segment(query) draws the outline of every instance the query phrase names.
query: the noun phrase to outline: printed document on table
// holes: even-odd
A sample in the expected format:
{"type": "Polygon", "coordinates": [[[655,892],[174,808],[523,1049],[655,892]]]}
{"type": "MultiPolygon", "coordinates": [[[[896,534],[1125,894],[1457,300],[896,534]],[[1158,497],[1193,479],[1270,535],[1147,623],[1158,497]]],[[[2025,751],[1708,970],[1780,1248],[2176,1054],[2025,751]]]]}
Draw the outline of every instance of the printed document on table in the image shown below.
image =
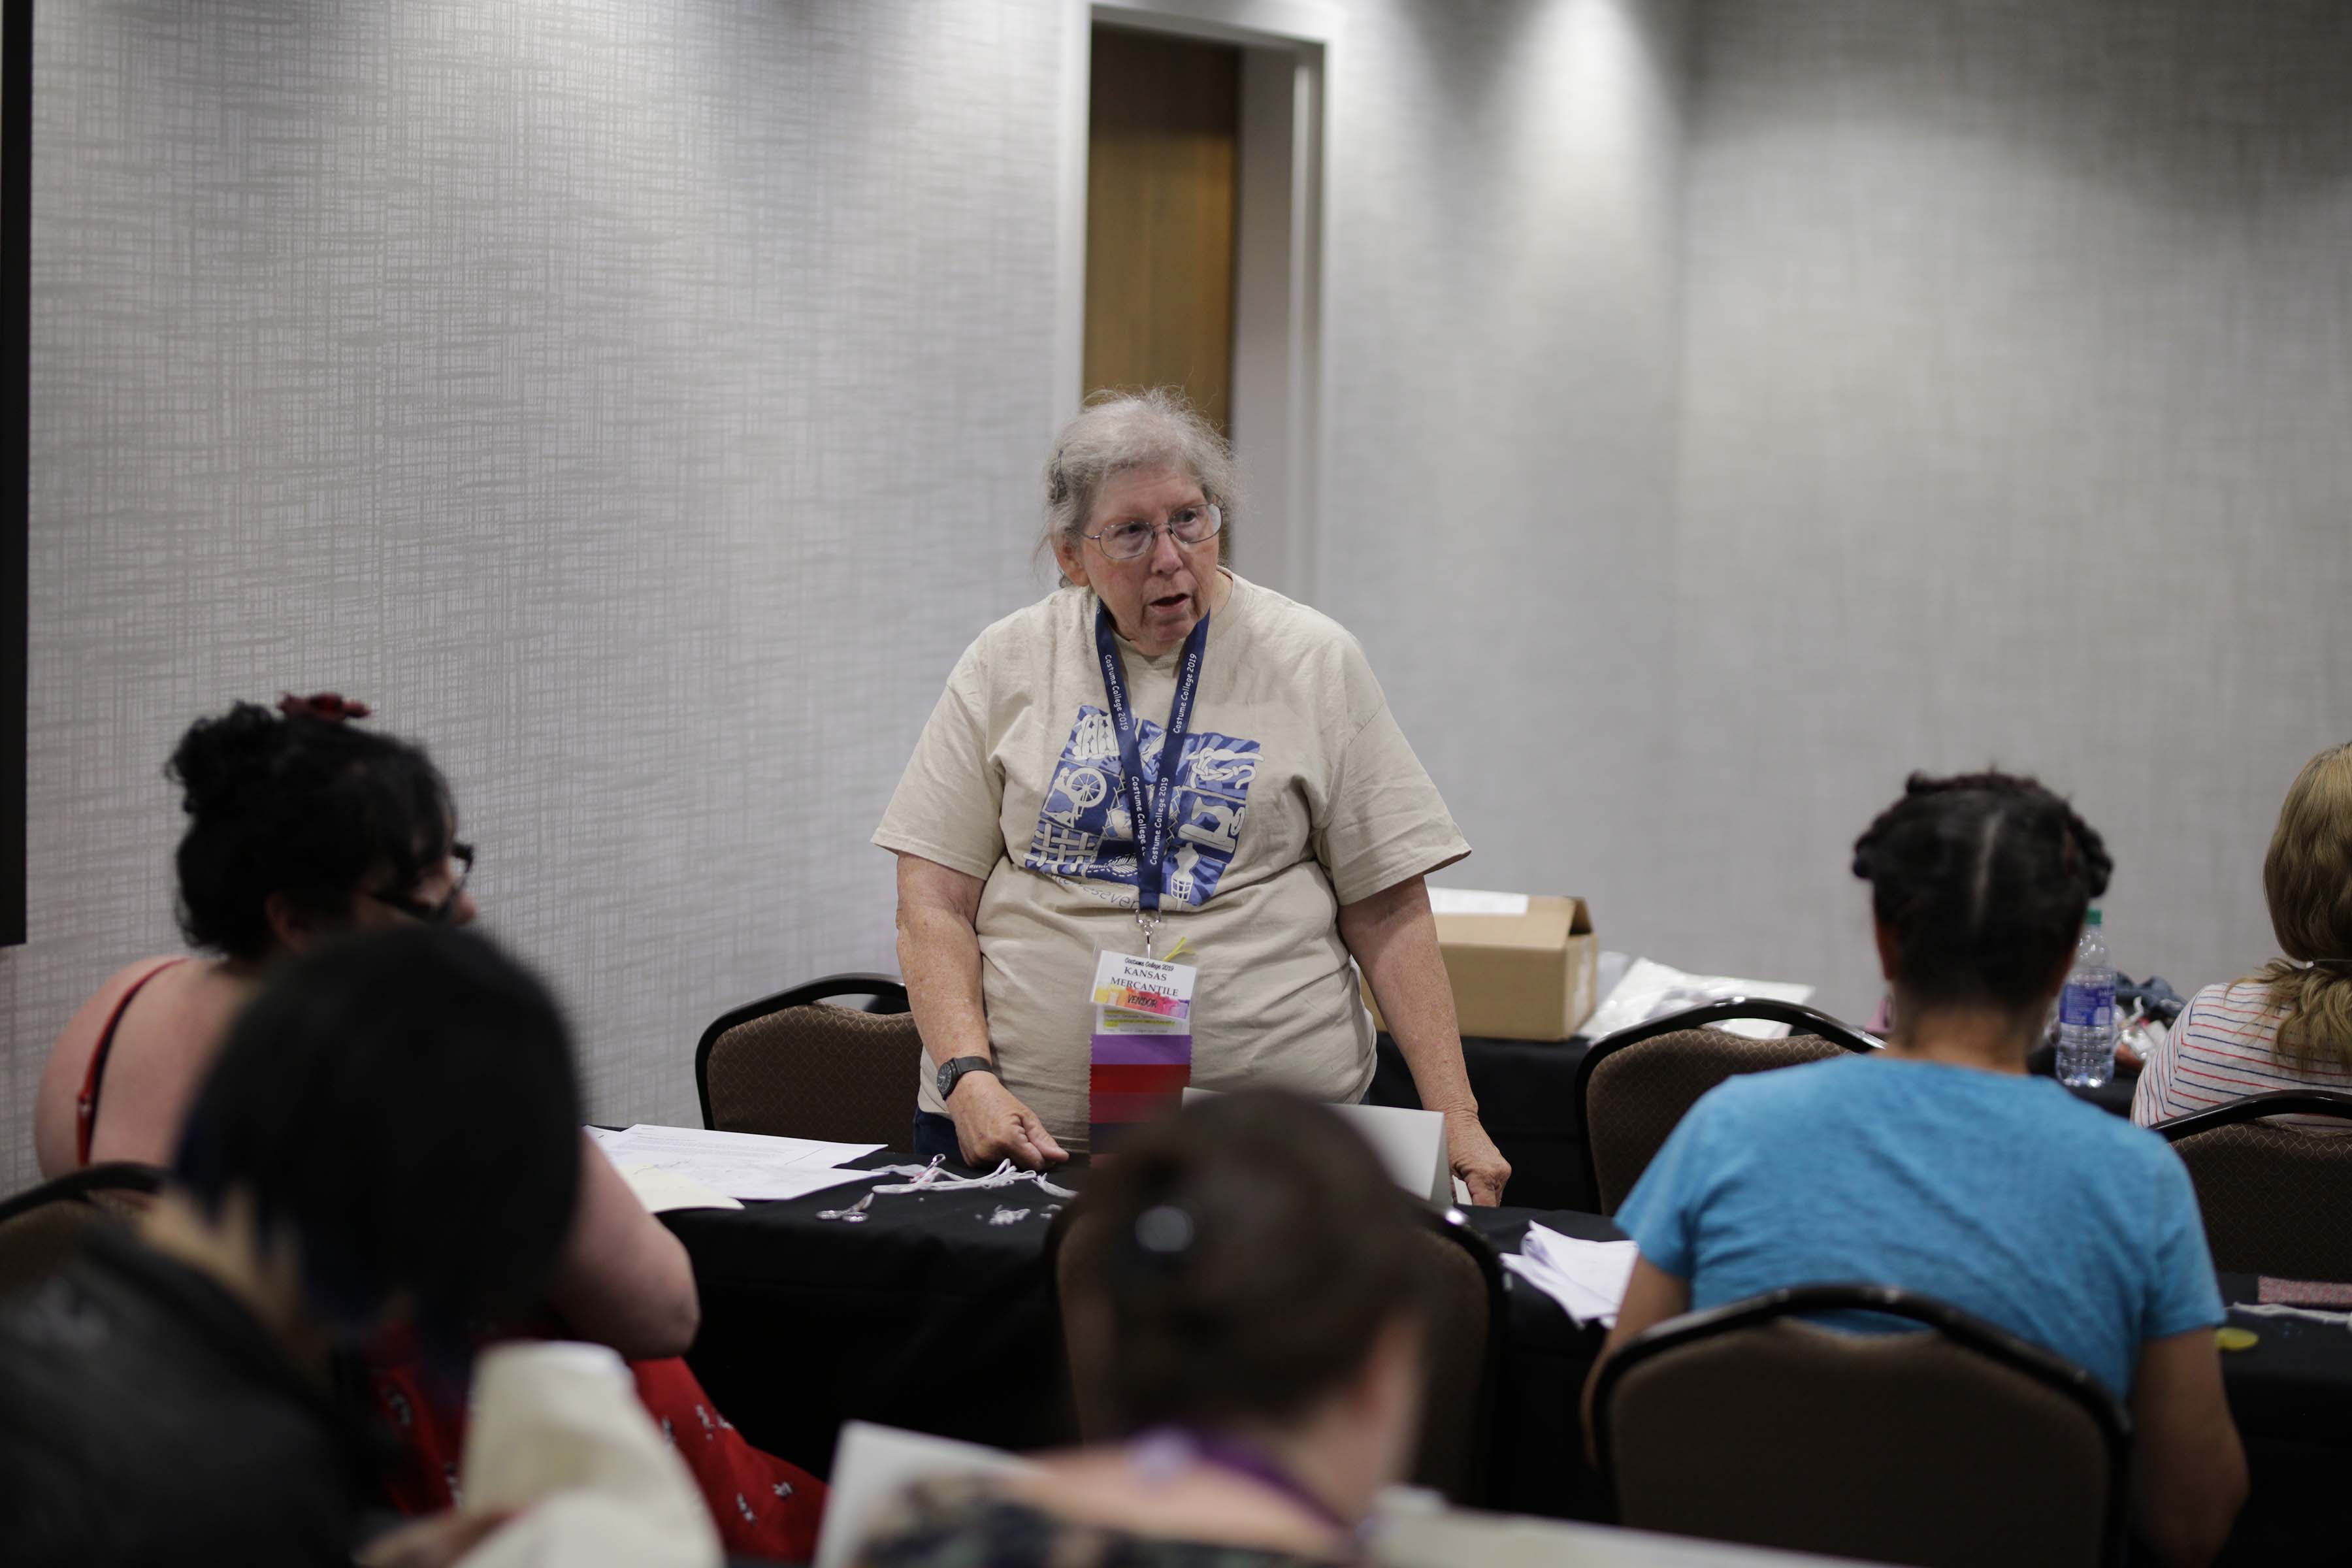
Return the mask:
{"type": "Polygon", "coordinates": [[[881,1149],[881,1144],[845,1143],[638,1123],[618,1133],[591,1128],[591,1134],[617,1166],[649,1166],[667,1171],[726,1196],[754,1201],[796,1197],[873,1175],[869,1172],[836,1169],[842,1163],[881,1149]]]}
{"type": "Polygon", "coordinates": [[[1552,1298],[1580,1324],[1598,1321],[1612,1328],[1638,1254],[1637,1244],[1631,1240],[1599,1242],[1570,1237],[1538,1225],[1531,1225],[1519,1254],[1504,1254],[1500,1261],[1512,1272],[1552,1298]]]}

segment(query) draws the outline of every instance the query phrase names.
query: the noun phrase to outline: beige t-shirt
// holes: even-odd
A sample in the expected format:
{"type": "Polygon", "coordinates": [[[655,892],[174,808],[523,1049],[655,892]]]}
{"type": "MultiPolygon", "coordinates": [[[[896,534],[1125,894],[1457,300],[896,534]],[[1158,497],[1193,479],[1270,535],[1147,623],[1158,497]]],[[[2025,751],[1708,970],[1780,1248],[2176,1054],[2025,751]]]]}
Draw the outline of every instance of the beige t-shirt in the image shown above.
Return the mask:
{"type": "MultiPolygon", "coordinates": [[[[1157,952],[1190,939],[1178,962],[1197,964],[1192,1082],[1208,1089],[1276,1085],[1331,1102],[1360,1099],[1373,1075],[1373,1031],[1336,922],[1336,909],[1463,858],[1470,850],[1392,716],[1358,642],[1328,617],[1234,575],[1227,605],[1213,614],[1172,810],[1157,952]]],[[[1097,599],[1089,589],[1067,587],[987,628],[960,659],[872,840],[986,880],[977,921],[989,1037],[1003,1080],[1074,1152],[1087,1145],[1094,971],[1100,951],[1139,953],[1134,837],[1094,637],[1097,599]]],[[[1180,653],[1148,659],[1119,639],[1148,777],[1154,779],[1180,653]]],[[[920,1108],[943,1113],[927,1063],[918,1086],[920,1108]]]]}

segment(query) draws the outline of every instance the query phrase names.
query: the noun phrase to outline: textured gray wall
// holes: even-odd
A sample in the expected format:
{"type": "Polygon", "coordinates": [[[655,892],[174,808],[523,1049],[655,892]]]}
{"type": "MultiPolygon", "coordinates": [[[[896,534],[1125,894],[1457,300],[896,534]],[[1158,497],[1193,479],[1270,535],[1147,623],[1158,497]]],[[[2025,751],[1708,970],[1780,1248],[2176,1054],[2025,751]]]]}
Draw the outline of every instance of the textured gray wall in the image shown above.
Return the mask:
{"type": "Polygon", "coordinates": [[[1363,638],[1402,722],[1476,852],[1442,879],[1456,885],[1583,894],[1591,900],[1606,941],[1658,951],[1671,912],[1658,862],[1673,852],[1661,797],[1671,650],[1677,233],[1686,7],[1662,0],[1399,0],[1353,6],[1334,107],[1330,468],[1327,476],[1325,605],[1363,638]]]}
{"type": "Polygon", "coordinates": [[[1033,472],[1050,426],[1059,9],[1050,4],[563,0],[72,0],[39,14],[32,387],[30,945],[1,955],[0,1190],[31,1177],[30,1098],[51,1038],[71,1008],[121,963],[173,947],[168,865],[179,814],[158,771],[180,727],[232,697],[331,687],[369,699],[387,729],[427,740],[457,785],[488,925],[548,970],[577,1014],[596,1109],[608,1117],[689,1118],[693,1041],[723,1006],[836,967],[892,965],[888,860],[865,840],[952,658],[982,624],[1028,597],[1033,472]]]}
{"type": "Polygon", "coordinates": [[[1643,831],[1683,868],[1661,954],[1687,964],[1822,982],[1833,1009],[1864,1010],[1877,995],[1863,890],[1846,873],[1847,846],[1913,766],[2027,768],[2072,795],[2116,855],[2110,936],[2121,967],[2189,986],[2237,973],[2271,951],[2259,862],[2284,790],[2308,754],[2352,732],[2352,9],[2324,0],[1722,0],[1700,11],[1685,236],[1685,345],[1673,738],[1682,810],[1643,831]]]}
{"type": "MultiPolygon", "coordinates": [[[[982,623],[1034,594],[1024,547],[1051,403],[1058,6],[1046,0],[74,0],[40,15],[34,318],[31,945],[0,955],[0,1186],[30,1177],[30,1092],[58,1025],[114,965],[166,948],[173,804],[157,772],[179,727],[229,697],[337,685],[433,743],[458,786],[492,926],[544,965],[574,1005],[602,1115],[687,1118],[693,1036],[724,1005],[829,967],[889,963],[887,860],[863,842],[953,655],[982,623]]],[[[2119,849],[2118,956],[2189,984],[2237,970],[2267,950],[2257,872],[2266,826],[2296,763],[2352,731],[2352,37],[2324,0],[2227,8],[2184,0],[1353,0],[1334,94],[1326,605],[1363,635],[1406,726],[1480,852],[1457,880],[1588,893],[1608,940],[1685,964],[1816,981],[1851,1012],[1875,994],[1846,845],[1911,766],[2006,762],[2071,789],[2119,849]]]]}

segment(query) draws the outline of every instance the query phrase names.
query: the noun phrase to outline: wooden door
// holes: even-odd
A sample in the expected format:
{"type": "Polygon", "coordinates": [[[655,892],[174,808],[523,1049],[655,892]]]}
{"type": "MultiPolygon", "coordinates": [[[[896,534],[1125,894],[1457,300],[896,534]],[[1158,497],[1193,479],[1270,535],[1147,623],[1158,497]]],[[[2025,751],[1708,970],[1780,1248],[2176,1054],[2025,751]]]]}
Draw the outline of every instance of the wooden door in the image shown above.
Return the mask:
{"type": "Polygon", "coordinates": [[[1220,430],[1229,430],[1234,333],[1234,249],[1241,57],[1238,47],[1099,26],[1092,35],[1084,369],[1086,389],[1178,385],[1220,430]]]}

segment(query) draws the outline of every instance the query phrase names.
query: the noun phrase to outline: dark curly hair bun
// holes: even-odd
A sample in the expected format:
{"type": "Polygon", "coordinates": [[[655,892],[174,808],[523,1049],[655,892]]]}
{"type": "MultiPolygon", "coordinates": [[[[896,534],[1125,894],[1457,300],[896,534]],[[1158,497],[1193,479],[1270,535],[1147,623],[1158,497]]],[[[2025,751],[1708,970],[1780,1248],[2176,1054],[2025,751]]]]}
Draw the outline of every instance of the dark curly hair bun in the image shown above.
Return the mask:
{"type": "Polygon", "coordinates": [[[388,887],[408,888],[448,854],[456,818],[446,783],[421,746],[353,728],[344,721],[365,715],[365,707],[336,698],[331,713],[312,698],[291,700],[278,712],[247,701],[190,725],[167,763],[166,776],[180,787],[190,824],[177,851],[180,924],[190,943],[237,958],[258,959],[275,941],[264,905],[272,893],[284,893],[305,908],[326,912],[343,907],[377,867],[389,868],[388,887]]]}
{"type": "Polygon", "coordinates": [[[2101,837],[2061,798],[2033,779],[1990,772],[1940,778],[1914,773],[1903,798],[1882,813],[1854,845],[1853,873],[1872,884],[1874,917],[1896,940],[1898,985],[1916,1000],[1930,1004],[1990,1004],[2014,1011],[2041,1004],[2060,981],[2091,900],[2105,893],[2113,867],[2101,837]]]}

